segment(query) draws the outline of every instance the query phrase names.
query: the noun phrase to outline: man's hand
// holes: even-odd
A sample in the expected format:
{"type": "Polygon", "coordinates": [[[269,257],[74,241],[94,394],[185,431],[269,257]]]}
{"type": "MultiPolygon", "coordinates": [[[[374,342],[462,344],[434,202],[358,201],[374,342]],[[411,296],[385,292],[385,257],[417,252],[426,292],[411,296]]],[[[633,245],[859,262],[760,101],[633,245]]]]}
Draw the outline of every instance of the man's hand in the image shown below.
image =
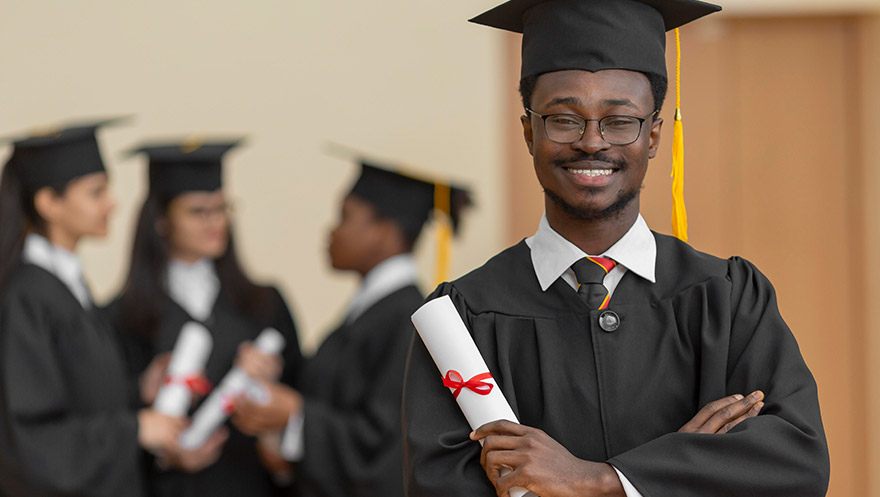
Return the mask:
{"type": "Polygon", "coordinates": [[[150,405],[154,402],[159,390],[164,382],[168,365],[171,359],[171,353],[165,353],[155,356],[139,378],[139,386],[142,402],[146,405],[150,405]]]}
{"type": "Polygon", "coordinates": [[[269,393],[269,401],[265,404],[260,404],[243,395],[235,399],[235,411],[232,417],[233,424],[243,433],[254,436],[270,431],[282,429],[286,426],[291,415],[299,412],[302,408],[302,397],[300,393],[285,385],[277,383],[262,383],[269,393]]]}
{"type": "Polygon", "coordinates": [[[747,418],[756,417],[764,405],[764,393],[758,390],[745,397],[739,394],[733,395],[708,403],[687,423],[677,431],[685,433],[700,433],[721,434],[726,433],[732,428],[747,418]]]}
{"type": "Polygon", "coordinates": [[[500,420],[483,425],[471,434],[471,440],[483,440],[481,464],[499,496],[508,497],[510,487],[523,487],[542,497],[593,496],[626,496],[613,467],[605,463],[597,463],[579,459],[541,430],[504,420],[500,420]]]}
{"type": "Polygon", "coordinates": [[[172,467],[187,473],[194,473],[202,470],[212,465],[219,459],[224,445],[229,436],[229,432],[227,428],[221,427],[207,439],[203,445],[196,449],[190,450],[184,450],[178,446],[175,450],[169,450],[165,452],[159,462],[160,466],[165,467],[172,467]]]}
{"type": "Polygon", "coordinates": [[[235,365],[245,371],[248,376],[255,380],[272,381],[276,381],[280,378],[283,368],[283,360],[279,354],[265,354],[255,347],[252,342],[243,342],[238,349],[235,365]]]}
{"type": "MultiPolygon", "coordinates": [[[[582,460],[574,456],[560,444],[541,430],[508,421],[502,420],[483,425],[470,435],[472,440],[482,440],[481,464],[496,490],[497,495],[507,497],[510,487],[524,487],[542,497],[588,496],[626,496],[612,465],[582,460]]],[[[763,406],[764,394],[760,391],[756,391],[746,397],[734,395],[706,404],[679,432],[720,434],[725,433],[747,418],[757,416],[763,406]]]]}

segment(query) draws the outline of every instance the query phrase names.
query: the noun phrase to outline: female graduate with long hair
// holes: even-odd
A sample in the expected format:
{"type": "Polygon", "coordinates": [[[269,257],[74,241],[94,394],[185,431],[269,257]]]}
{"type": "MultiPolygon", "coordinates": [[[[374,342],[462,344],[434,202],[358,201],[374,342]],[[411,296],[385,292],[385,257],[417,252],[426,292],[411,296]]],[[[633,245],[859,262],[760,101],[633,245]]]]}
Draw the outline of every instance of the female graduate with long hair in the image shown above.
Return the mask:
{"type": "Polygon", "coordinates": [[[97,314],[88,289],[83,280],[76,248],[82,237],[104,237],[114,201],[108,189],[108,179],[95,134],[99,123],[66,128],[50,135],[19,140],[3,171],[0,186],[0,495],[80,495],[115,497],[144,495],[139,470],[140,447],[154,451],[173,452],[183,422],[146,409],[131,410],[119,347],[112,331],[97,314]]]}
{"type": "MultiPolygon", "coordinates": [[[[129,373],[133,378],[155,376],[148,366],[157,356],[171,351],[182,326],[189,321],[201,322],[212,333],[213,347],[204,371],[207,380],[215,386],[232,367],[239,345],[253,339],[266,327],[276,328],[286,339],[283,370],[275,372],[283,383],[293,384],[302,361],[294,321],[283,298],[275,288],[256,284],[244,272],[239,263],[231,231],[230,206],[222,186],[222,158],[237,142],[195,143],[191,141],[142,147],[135,151],[149,157],[149,192],[138,217],[129,272],[122,294],[108,307],[108,315],[121,334],[129,373]]],[[[255,440],[233,429],[216,464],[192,474],[155,468],[151,469],[151,485],[157,496],[177,496],[270,495],[275,488],[255,440]]],[[[153,401],[154,392],[146,392],[142,399],[146,404],[153,401]]]]}

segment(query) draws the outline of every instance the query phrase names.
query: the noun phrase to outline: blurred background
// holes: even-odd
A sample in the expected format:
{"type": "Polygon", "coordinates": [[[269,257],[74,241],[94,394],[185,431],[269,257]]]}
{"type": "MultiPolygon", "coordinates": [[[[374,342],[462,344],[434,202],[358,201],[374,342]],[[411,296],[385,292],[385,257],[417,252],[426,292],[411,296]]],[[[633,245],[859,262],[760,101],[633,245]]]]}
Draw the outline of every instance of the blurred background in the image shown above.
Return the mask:
{"type": "MultiPolygon", "coordinates": [[[[136,117],[129,125],[104,129],[100,137],[119,203],[108,239],[86,242],[82,251],[87,276],[99,301],[116,294],[126,271],[135,215],[145,194],[146,166],[144,158],[125,158],[124,152],[144,139],[246,134],[248,145],[228,155],[225,182],[234,202],[237,242],[247,268],[257,279],[279,285],[292,305],[307,354],[338,321],[357,284],[356,276],[330,271],[326,255],[327,233],[337,219],[340,201],[358,172],[354,165],[326,153],[327,142],[341,143],[470,185],[477,200],[455,245],[452,278],[464,274],[507,246],[534,232],[544,204],[522,140],[518,117],[519,38],[464,22],[497,2],[492,0],[345,2],[203,1],[36,0],[5,3],[0,21],[0,135],[70,119],[130,114],[136,117]]],[[[880,495],[880,377],[880,94],[880,0],[728,0],[723,13],[682,28],[683,110],[686,148],[686,194],[692,246],[719,256],[741,255],[755,262],[777,287],[781,309],[817,379],[832,461],[831,496],[880,495]]],[[[662,115],[668,124],[659,156],[652,163],[642,196],[642,211],[654,231],[671,232],[671,129],[674,95],[671,91],[662,115]]],[[[432,288],[434,237],[429,227],[416,247],[426,293],[432,288]]]]}

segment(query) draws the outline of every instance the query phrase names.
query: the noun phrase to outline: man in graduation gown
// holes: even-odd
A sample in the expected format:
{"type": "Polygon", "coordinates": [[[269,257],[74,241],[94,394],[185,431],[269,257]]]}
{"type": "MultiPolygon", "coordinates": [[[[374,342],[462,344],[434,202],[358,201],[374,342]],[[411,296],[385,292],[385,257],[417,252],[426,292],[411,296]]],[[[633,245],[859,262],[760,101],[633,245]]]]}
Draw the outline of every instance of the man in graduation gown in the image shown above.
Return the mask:
{"type": "MultiPolygon", "coordinates": [[[[405,362],[411,336],[410,316],[424,300],[416,285],[417,274],[411,251],[435,204],[435,183],[361,161],[361,174],[343,203],[340,222],[332,232],[329,253],[334,269],[358,272],[362,277],[361,287],[349,305],[344,322],[331,333],[305,367],[298,392],[275,384],[271,388],[273,402],[260,406],[243,398],[236,403],[235,423],[243,431],[257,434],[271,429],[286,428],[282,440],[282,456],[295,463],[294,473],[296,494],[302,497],[402,496],[402,446],[400,426],[400,403],[405,362]]],[[[460,211],[470,203],[465,190],[441,185],[449,196],[449,213],[453,229],[458,225],[460,211]]],[[[243,351],[241,364],[248,371],[248,356],[259,358],[254,349],[243,351]]]]}
{"type": "Polygon", "coordinates": [[[522,425],[499,420],[471,431],[420,338],[413,339],[403,402],[406,486],[409,497],[506,495],[510,487],[523,487],[542,497],[607,495],[646,496],[819,496],[827,491],[829,460],[814,381],[778,309],[772,285],[750,262],[737,257],[724,260],[699,252],[679,240],[650,231],[639,212],[639,193],[648,163],[658,148],[662,120],[657,117],[666,87],[664,49],[665,31],[717,10],[717,6],[692,0],[512,0],[478,17],[475,22],[524,33],[521,91],[526,112],[522,119],[525,139],[545,195],[545,212],[535,235],[505,250],[468,275],[439,287],[430,298],[448,295],[466,323],[494,378],[522,425]],[[687,428],[700,419],[700,407],[725,396],[743,394],[758,407],[761,391],[766,395],[760,414],[733,422],[715,434],[695,433],[687,428]]]}

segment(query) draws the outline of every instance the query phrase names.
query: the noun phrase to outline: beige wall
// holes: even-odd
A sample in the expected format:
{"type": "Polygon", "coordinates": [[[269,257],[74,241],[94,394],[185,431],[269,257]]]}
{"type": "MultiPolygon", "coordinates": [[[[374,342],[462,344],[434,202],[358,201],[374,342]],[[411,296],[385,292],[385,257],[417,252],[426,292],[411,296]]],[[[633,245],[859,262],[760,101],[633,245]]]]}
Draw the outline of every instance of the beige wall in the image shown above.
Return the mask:
{"type": "MultiPolygon", "coordinates": [[[[119,203],[109,239],[86,243],[82,249],[86,271],[98,297],[109,298],[123,280],[136,208],[144,195],[145,164],[142,159],[123,160],[120,153],[143,137],[184,135],[193,132],[249,135],[248,146],[229,155],[226,179],[237,208],[238,242],[248,268],[259,278],[278,282],[293,303],[307,349],[335,322],[357,283],[353,276],[328,271],[325,257],[326,233],[334,221],[340,197],[353,178],[355,168],[322,152],[326,141],[345,143],[449,175],[473,186],[479,206],[466,221],[464,233],[456,247],[453,270],[457,275],[479,264],[499,249],[502,237],[499,174],[501,133],[494,124],[500,105],[494,93],[501,82],[500,42],[490,31],[464,22],[494,0],[438,2],[384,0],[380,2],[204,1],[121,2],[117,0],[6,2],[0,20],[2,88],[0,95],[0,135],[76,116],[135,114],[133,125],[106,130],[101,137],[119,203]]],[[[431,290],[431,233],[417,247],[425,274],[424,291],[431,290]]]]}
{"type": "Polygon", "coordinates": [[[770,1],[764,0],[730,0],[724,1],[716,0],[712,3],[719,3],[723,5],[725,12],[730,14],[754,16],[765,15],[800,15],[861,13],[880,8],[880,0],[774,0],[770,1]]]}

